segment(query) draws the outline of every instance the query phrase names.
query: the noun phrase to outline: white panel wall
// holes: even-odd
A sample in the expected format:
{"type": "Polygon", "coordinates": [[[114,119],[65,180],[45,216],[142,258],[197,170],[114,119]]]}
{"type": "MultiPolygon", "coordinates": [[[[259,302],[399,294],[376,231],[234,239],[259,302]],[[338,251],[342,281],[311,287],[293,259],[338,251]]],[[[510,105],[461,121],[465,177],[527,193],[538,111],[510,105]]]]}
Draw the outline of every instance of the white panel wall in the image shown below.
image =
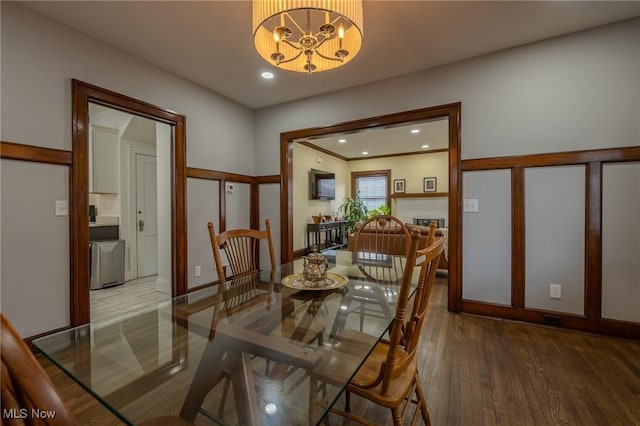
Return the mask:
{"type": "Polygon", "coordinates": [[[70,320],[69,271],[69,233],[68,216],[54,217],[55,200],[68,200],[68,182],[69,170],[67,166],[47,165],[9,160],[0,160],[0,168],[2,201],[1,224],[1,302],[1,310],[14,325],[22,336],[30,336],[68,325],[70,320]]]}
{"type": "MultiPolygon", "coordinates": [[[[280,221],[280,208],[274,208],[274,205],[271,201],[280,197],[280,184],[264,184],[259,186],[260,208],[260,217],[259,228],[264,230],[264,225],[265,219],[269,219],[271,223],[271,232],[273,241],[276,265],[280,264],[280,252],[281,248],[280,239],[281,226],[280,221]]],[[[262,269],[270,269],[270,264],[268,248],[263,244],[260,253],[260,264],[262,269]]]]}
{"type": "MultiPolygon", "coordinates": [[[[234,183],[235,188],[233,193],[226,192],[226,228],[227,230],[239,228],[246,229],[251,228],[251,213],[250,209],[251,185],[244,183],[234,183]]],[[[261,225],[260,228],[263,229],[265,225],[261,225]]]]}
{"type": "Polygon", "coordinates": [[[607,164],[603,166],[602,253],[602,317],[607,318],[640,323],[640,187],[640,163],[625,163],[607,164]]]}
{"type": "Polygon", "coordinates": [[[478,199],[479,212],[464,212],[463,257],[464,264],[462,278],[464,299],[507,305],[511,305],[511,173],[507,170],[468,172],[463,174],[463,198],[478,199]]]}
{"type": "Polygon", "coordinates": [[[462,159],[636,145],[640,134],[640,50],[637,43],[640,38],[640,18],[502,51],[448,65],[256,111],[256,166],[257,174],[274,174],[279,172],[278,148],[280,132],[308,127],[323,126],[356,119],[462,101],[462,159]]]}
{"type": "Polygon", "coordinates": [[[525,237],[526,241],[525,248],[526,255],[525,304],[526,308],[535,308],[582,315],[584,311],[585,197],[585,166],[552,167],[531,168],[525,169],[525,237]],[[551,299],[549,285],[553,283],[562,285],[562,299],[551,299]]]}
{"type": "MultiPolygon", "coordinates": [[[[2,140],[19,143],[71,150],[71,79],[75,78],[102,87],[187,115],[187,166],[254,175],[253,136],[253,112],[247,108],[194,84],[68,28],[48,18],[42,17],[14,2],[0,2],[2,59],[0,73],[2,140]]],[[[25,336],[68,324],[69,308],[69,270],[68,245],[61,246],[57,236],[68,233],[68,220],[60,220],[50,223],[32,220],[26,213],[14,217],[10,227],[17,229],[28,229],[47,244],[57,243],[55,255],[35,253],[31,257],[50,278],[54,271],[62,270],[55,281],[66,279],[64,287],[41,280],[33,281],[34,290],[28,286],[3,294],[3,303],[22,313],[27,312],[33,294],[49,294],[50,289],[55,289],[55,297],[47,297],[47,308],[38,310],[38,315],[23,316],[14,323],[25,336]]],[[[45,193],[48,185],[67,188],[67,174],[51,176],[42,187],[40,178],[21,172],[21,185],[37,188],[36,194],[45,193]]],[[[3,232],[1,244],[21,249],[32,246],[20,234],[3,232]]],[[[7,280],[16,282],[24,280],[23,270],[3,261],[2,274],[7,280]]],[[[6,206],[20,205],[25,193],[2,192],[2,215],[6,206]]],[[[47,212],[52,208],[48,198],[33,197],[34,211],[47,212]]],[[[191,210],[190,215],[209,216],[206,211],[198,213],[191,210]]],[[[17,167],[32,168],[26,163],[20,163],[17,167]]],[[[187,199],[192,206],[200,200],[187,199]]],[[[189,264],[196,263],[190,257],[189,264]]]]}
{"type": "MultiPolygon", "coordinates": [[[[640,137],[640,48],[640,19],[629,21],[521,47],[437,68],[261,110],[255,113],[238,104],[36,14],[14,2],[1,2],[1,102],[2,140],[71,150],[71,78],[75,78],[185,114],[187,118],[187,161],[189,166],[253,175],[279,174],[279,134],[283,131],[315,126],[323,126],[354,119],[453,102],[462,101],[462,157],[469,158],[635,145],[640,137]]],[[[59,289],[60,302],[49,298],[49,305],[36,316],[22,319],[16,324],[21,331],[52,329],[68,312],[69,286],[59,289]]],[[[68,222],[56,222],[51,226],[33,220],[27,215],[16,215],[11,227],[31,230],[48,243],[68,231],[68,222]]],[[[67,278],[69,261],[38,254],[43,270],[54,271],[63,268],[67,278]]],[[[20,307],[33,292],[3,293],[3,305],[20,307]]],[[[21,236],[3,232],[2,245],[22,247],[24,242],[21,236]]],[[[22,195],[2,192],[2,207],[20,204],[22,195]]],[[[3,263],[3,276],[18,281],[23,271],[3,263]]],[[[47,180],[47,184],[66,188],[66,175],[47,180]]],[[[265,200],[264,208],[279,210],[279,197],[265,200]]],[[[35,210],[46,211],[51,207],[45,199],[37,199],[35,210]]],[[[40,182],[23,172],[23,185],[36,185],[40,182]]],[[[188,204],[198,205],[189,195],[188,204]]],[[[51,285],[40,283],[37,290],[51,285]]]]}
{"type": "Polygon", "coordinates": [[[188,229],[187,233],[188,247],[188,288],[194,287],[217,280],[207,223],[211,220],[219,232],[219,192],[220,186],[218,181],[188,178],[187,183],[187,213],[188,229]],[[194,271],[197,265],[201,266],[201,277],[196,277],[194,271]]]}
{"type": "MultiPolygon", "coordinates": [[[[631,20],[479,57],[436,68],[259,110],[255,113],[256,160],[256,174],[279,174],[279,136],[281,132],[308,127],[325,126],[351,120],[454,102],[462,102],[461,143],[463,159],[628,146],[637,145],[640,137],[640,19],[631,20]]],[[[584,189],[564,196],[574,202],[582,201],[584,189]]],[[[487,250],[500,250],[499,246],[490,241],[487,250]]],[[[582,304],[582,296],[571,303],[582,304]]],[[[463,269],[469,267],[464,259],[463,269]]]]}
{"type": "Polygon", "coordinates": [[[253,153],[253,119],[251,110],[125,53],[119,51],[11,2],[2,2],[2,134],[3,140],[71,150],[71,77],[93,84],[187,115],[187,161],[189,166],[254,175],[254,157],[246,153],[253,153]]]}

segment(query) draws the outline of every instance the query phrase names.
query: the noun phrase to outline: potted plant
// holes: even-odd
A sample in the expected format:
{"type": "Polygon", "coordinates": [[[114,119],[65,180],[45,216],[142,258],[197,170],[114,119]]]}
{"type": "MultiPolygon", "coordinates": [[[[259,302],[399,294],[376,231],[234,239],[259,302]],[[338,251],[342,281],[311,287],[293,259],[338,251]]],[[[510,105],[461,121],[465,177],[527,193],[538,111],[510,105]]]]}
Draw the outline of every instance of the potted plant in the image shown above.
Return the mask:
{"type": "Polygon", "coordinates": [[[338,208],[338,213],[343,215],[343,219],[347,222],[347,228],[349,233],[354,233],[356,224],[363,222],[368,216],[368,210],[363,200],[359,196],[359,192],[353,197],[345,197],[343,204],[338,208]]]}
{"type": "MultiPolygon", "coordinates": [[[[373,217],[381,215],[390,215],[391,211],[390,207],[383,205],[381,205],[377,208],[373,209],[369,211],[369,217],[373,217]]],[[[379,225],[383,226],[388,222],[384,219],[379,219],[378,222],[379,225]]]]}

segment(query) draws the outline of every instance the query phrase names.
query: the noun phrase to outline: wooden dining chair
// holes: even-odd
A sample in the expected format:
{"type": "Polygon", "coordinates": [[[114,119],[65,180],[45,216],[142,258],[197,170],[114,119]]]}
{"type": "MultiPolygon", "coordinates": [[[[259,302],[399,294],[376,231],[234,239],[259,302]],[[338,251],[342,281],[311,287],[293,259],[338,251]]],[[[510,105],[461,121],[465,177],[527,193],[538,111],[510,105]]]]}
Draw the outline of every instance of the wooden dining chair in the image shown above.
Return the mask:
{"type": "Polygon", "coordinates": [[[225,281],[229,279],[260,271],[259,265],[258,250],[261,240],[267,241],[270,258],[271,270],[276,269],[275,258],[270,226],[270,219],[265,219],[266,230],[242,229],[236,229],[230,230],[216,234],[214,226],[212,222],[208,222],[208,226],[216,271],[219,281],[225,281]],[[223,250],[229,263],[231,271],[229,275],[225,274],[225,268],[221,261],[220,249],[223,250]]]}
{"type": "MultiPolygon", "coordinates": [[[[30,426],[77,425],[78,423],[44,370],[11,323],[4,315],[0,313],[1,328],[0,333],[1,383],[0,400],[3,412],[1,419],[1,425],[25,425],[30,426]],[[42,413],[55,413],[55,418],[40,417],[32,415],[33,410],[42,413]],[[3,414],[10,412],[16,413],[15,419],[3,414]],[[25,417],[20,420],[16,417],[25,417]]],[[[161,416],[137,423],[141,426],[163,425],[168,426],[193,426],[193,423],[176,416],[161,416]]]]}
{"type": "Polygon", "coordinates": [[[374,403],[391,409],[394,425],[402,425],[407,417],[411,403],[416,404],[416,408],[411,419],[412,424],[416,423],[420,414],[425,424],[430,425],[430,419],[417,368],[417,351],[421,329],[423,325],[439,259],[444,247],[444,238],[440,237],[435,238],[432,244],[423,249],[417,249],[419,230],[414,230],[411,235],[407,256],[407,263],[404,271],[394,319],[390,331],[390,339],[376,343],[376,338],[354,330],[342,330],[331,343],[331,349],[321,349],[322,359],[318,366],[309,372],[310,380],[310,419],[315,419],[317,398],[325,383],[339,385],[348,375],[350,370],[358,367],[359,357],[353,353],[353,348],[375,344],[374,349],[347,386],[345,397],[345,410],[332,408],[331,412],[363,424],[376,425],[350,412],[350,395],[356,394],[374,403]],[[413,305],[410,312],[406,315],[415,267],[419,267],[418,285],[413,297],[413,305]]]}
{"type": "MultiPolygon", "coordinates": [[[[391,260],[393,255],[406,254],[409,238],[409,232],[405,224],[396,217],[389,215],[379,215],[368,218],[356,231],[353,237],[354,240],[350,246],[351,250],[358,253],[358,258],[353,260],[363,275],[369,279],[376,274],[375,281],[385,284],[381,287],[356,289],[345,296],[343,303],[348,309],[341,316],[357,311],[360,319],[360,331],[363,331],[364,321],[367,316],[389,319],[393,318],[393,307],[388,304],[388,292],[396,293],[400,276],[390,279],[391,271],[386,278],[383,274],[385,261],[391,260]]],[[[332,333],[342,325],[342,320],[335,324],[332,333]]]]}
{"type": "Polygon", "coordinates": [[[358,226],[353,236],[354,242],[350,246],[353,251],[374,253],[397,254],[402,254],[406,253],[407,244],[409,236],[409,232],[405,224],[399,219],[390,215],[378,215],[368,218],[359,228],[358,226]],[[404,236],[404,238],[397,238],[400,236],[404,236]]]}
{"type": "Polygon", "coordinates": [[[63,424],[73,425],[77,424],[69,410],[59,395],[52,382],[13,326],[1,312],[1,346],[0,350],[1,364],[1,403],[3,411],[2,424],[20,424],[18,419],[11,419],[4,416],[4,412],[11,410],[19,415],[22,409],[27,410],[24,420],[25,424],[30,425],[63,424]],[[31,416],[32,410],[42,410],[46,412],[56,412],[55,419],[41,419],[36,416],[31,416]]]}

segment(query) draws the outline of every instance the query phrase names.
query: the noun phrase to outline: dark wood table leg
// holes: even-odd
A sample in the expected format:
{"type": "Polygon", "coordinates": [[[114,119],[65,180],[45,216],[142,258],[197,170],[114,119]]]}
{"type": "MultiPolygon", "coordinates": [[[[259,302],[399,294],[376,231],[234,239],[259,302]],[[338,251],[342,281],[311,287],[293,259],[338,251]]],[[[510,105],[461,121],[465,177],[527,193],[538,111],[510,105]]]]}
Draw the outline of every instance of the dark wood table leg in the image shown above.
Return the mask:
{"type": "Polygon", "coordinates": [[[223,359],[225,351],[211,341],[209,341],[206,346],[183,405],[180,415],[183,418],[192,422],[194,421],[208,392],[224,377],[223,372],[223,359]]]}
{"type": "Polygon", "coordinates": [[[258,411],[258,403],[255,388],[255,383],[249,355],[242,353],[230,353],[231,379],[233,389],[239,424],[249,426],[260,425],[260,419],[258,411]]]}

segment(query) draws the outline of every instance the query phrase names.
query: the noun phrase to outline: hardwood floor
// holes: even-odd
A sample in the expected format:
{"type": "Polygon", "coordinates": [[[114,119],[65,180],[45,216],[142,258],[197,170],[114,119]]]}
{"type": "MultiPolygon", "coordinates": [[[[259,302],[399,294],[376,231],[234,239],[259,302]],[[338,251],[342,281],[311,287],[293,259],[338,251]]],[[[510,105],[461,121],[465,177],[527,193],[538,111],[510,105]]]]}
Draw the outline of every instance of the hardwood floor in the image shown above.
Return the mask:
{"type": "MultiPolygon", "coordinates": [[[[551,328],[463,315],[453,315],[446,312],[445,295],[436,298],[442,302],[434,304],[431,319],[423,337],[420,369],[434,423],[438,425],[450,424],[593,425],[640,425],[640,342],[561,330],[551,328]]],[[[440,285],[437,291],[443,291],[445,287],[440,285]]]]}
{"type": "MultiPolygon", "coordinates": [[[[422,337],[419,367],[433,425],[640,425],[640,342],[561,330],[546,327],[450,313],[446,309],[446,278],[438,278],[433,292],[429,314],[422,337]]],[[[81,424],[120,425],[118,420],[50,363],[38,356],[81,424]]],[[[364,413],[378,424],[391,424],[388,410],[362,403],[354,396],[351,409],[364,413]]],[[[341,424],[340,420],[330,417],[329,424],[341,424]]]]}

